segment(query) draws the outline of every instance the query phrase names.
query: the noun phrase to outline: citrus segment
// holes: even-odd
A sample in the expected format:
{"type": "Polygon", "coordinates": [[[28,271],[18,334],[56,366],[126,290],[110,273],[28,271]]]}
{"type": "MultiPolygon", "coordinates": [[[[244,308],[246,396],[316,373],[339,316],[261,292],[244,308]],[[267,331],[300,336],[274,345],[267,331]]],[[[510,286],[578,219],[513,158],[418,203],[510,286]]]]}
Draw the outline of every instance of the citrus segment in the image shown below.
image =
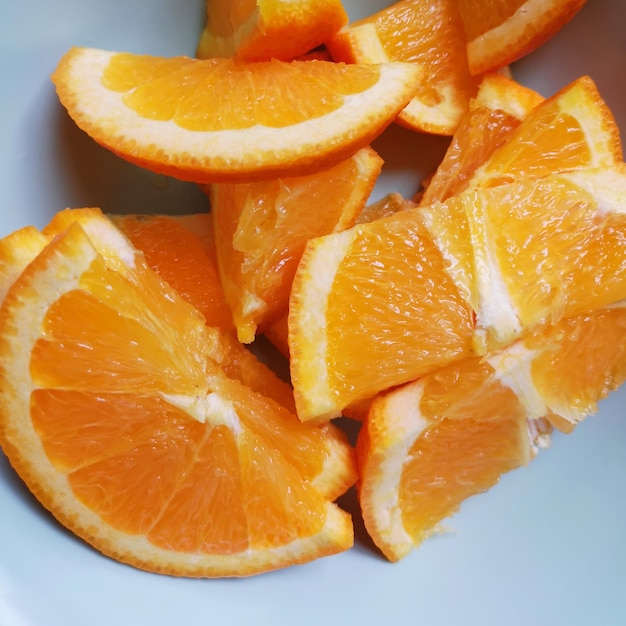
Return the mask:
{"type": "Polygon", "coordinates": [[[361,20],[349,24],[326,43],[331,55],[335,60],[353,63],[378,63],[392,61],[410,62],[420,69],[421,79],[415,96],[397,118],[398,122],[414,129],[437,134],[452,135],[467,108],[470,98],[475,95],[480,80],[470,75],[467,60],[465,33],[456,3],[452,0],[438,0],[427,2],[405,0],[395,3],[361,20]]]}
{"type": "Polygon", "coordinates": [[[548,176],[539,180],[521,179],[516,182],[486,189],[469,190],[441,204],[421,208],[421,217],[448,262],[448,271],[476,314],[475,350],[480,354],[506,345],[531,328],[556,322],[624,299],[625,250],[624,245],[624,213],[625,171],[623,165],[548,176]]]}
{"type": "Polygon", "coordinates": [[[394,385],[411,380],[450,361],[469,354],[473,329],[472,312],[447,274],[443,259],[421,222],[418,209],[412,209],[341,232],[312,240],[307,245],[294,279],[289,311],[289,348],[291,359],[291,374],[299,417],[303,420],[337,415],[345,407],[394,385]]]}
{"type": "MultiPolygon", "coordinates": [[[[327,428],[302,426],[292,413],[274,401],[227,377],[218,364],[223,356],[218,334],[206,325],[201,315],[143,263],[142,258],[119,232],[97,212],[78,211],[76,221],[54,237],[26,267],[8,291],[0,313],[2,352],[0,408],[0,441],[7,456],[33,493],[62,523],[104,553],[144,569],[188,576],[241,576],[301,562],[348,548],[352,540],[351,522],[315,485],[337,440],[326,446],[327,428]]],[[[46,230],[52,233],[70,217],[64,214],[46,230]]]]}
{"type": "Polygon", "coordinates": [[[365,524],[369,534],[388,559],[397,561],[439,528],[438,524],[457,510],[462,501],[493,486],[504,472],[526,464],[533,454],[533,446],[522,405],[511,390],[497,380],[492,368],[476,358],[450,365],[373,401],[357,443],[360,471],[359,498],[365,524]]]}
{"type": "Polygon", "coordinates": [[[10,287],[19,276],[25,267],[38,255],[48,242],[48,238],[43,235],[34,226],[26,226],[0,239],[0,305],[10,287]]]}
{"type": "MultiPolygon", "coordinates": [[[[291,387],[235,339],[232,317],[218,275],[214,240],[210,214],[199,214],[172,216],[156,215],[111,215],[110,219],[130,240],[132,244],[144,254],[147,264],[185,299],[204,315],[207,325],[219,327],[224,333],[221,338],[224,354],[221,366],[229,377],[239,380],[245,385],[275,400],[290,410],[296,411],[291,387]]],[[[76,221],[78,212],[74,210],[70,217],[76,221]]]]}
{"type": "Polygon", "coordinates": [[[504,0],[477,2],[470,0],[459,0],[458,5],[467,38],[467,54],[470,70],[475,74],[496,69],[513,62],[533,51],[558,32],[585,4],[585,0],[504,0]]]}
{"type": "MultiPolygon", "coordinates": [[[[115,215],[110,217],[115,224],[146,257],[146,263],[186,299],[205,315],[207,324],[220,326],[220,322],[228,318],[225,330],[232,330],[232,319],[224,298],[216,267],[216,254],[211,219],[208,213],[175,216],[133,215],[115,215]]],[[[292,387],[249,350],[240,344],[230,331],[221,335],[220,342],[224,355],[220,365],[226,375],[254,391],[277,402],[294,414],[295,406],[292,387]]],[[[344,434],[334,424],[328,423],[322,427],[327,455],[320,472],[312,481],[316,488],[330,499],[334,499],[343,494],[356,479],[353,454],[344,434]]],[[[75,220],[79,212],[75,209],[70,217],[75,220]]]]}
{"type": "Polygon", "coordinates": [[[300,177],[287,177],[264,182],[244,184],[215,184],[211,186],[210,197],[219,272],[226,300],[231,309],[239,340],[244,343],[251,343],[260,329],[278,317],[286,315],[293,276],[307,240],[352,226],[368,198],[382,167],[382,159],[370,148],[363,148],[350,158],[322,172],[300,177]]]}
{"type": "Polygon", "coordinates": [[[597,412],[598,403],[626,381],[626,303],[602,309],[564,320],[540,333],[534,333],[524,340],[525,347],[539,354],[533,359],[531,373],[534,386],[546,407],[546,414],[555,427],[567,432],[586,417],[597,412]]]}
{"type": "Polygon", "coordinates": [[[498,73],[490,73],[483,77],[476,97],[470,100],[468,111],[463,115],[444,156],[419,199],[420,205],[427,205],[437,201],[442,201],[461,192],[466,186],[478,167],[487,161],[494,151],[509,140],[510,136],[532,109],[543,100],[539,94],[498,73]]]}
{"type": "Polygon", "coordinates": [[[273,58],[285,61],[289,61],[308,52],[324,43],[349,20],[340,0],[207,0],[207,21],[201,36],[196,53],[199,58],[218,57],[234,57],[241,61],[266,61],[273,58]]]}
{"type": "Polygon", "coordinates": [[[412,97],[417,83],[417,70],[412,64],[392,63],[376,66],[352,66],[321,61],[237,63],[230,59],[163,58],[85,48],[73,48],[61,59],[53,76],[59,98],[77,125],[95,140],[127,160],[157,172],[196,182],[236,181],[304,174],[333,165],[371,142],[393,119],[412,97]]]}
{"type": "Polygon", "coordinates": [[[457,511],[463,501],[492,487],[504,472],[527,464],[541,448],[549,446],[552,425],[568,433],[583,419],[597,411],[597,403],[626,380],[626,308],[617,306],[566,319],[542,331],[536,332],[485,358],[474,357],[449,365],[373,400],[357,443],[360,471],[359,497],[366,527],[376,544],[390,560],[399,560],[433,533],[441,530],[441,522],[457,511]]]}
{"type": "Polygon", "coordinates": [[[190,229],[210,228],[209,214],[186,216],[186,222],[176,216],[154,215],[110,215],[111,220],[130,240],[135,247],[143,252],[148,265],[177,290],[182,297],[193,304],[204,316],[209,326],[216,326],[224,330],[233,331],[233,323],[229,307],[225,301],[214,261],[211,257],[215,252],[211,250],[212,232],[205,239],[198,236],[190,229]]]}
{"type": "Polygon", "coordinates": [[[550,174],[583,168],[606,167],[622,162],[623,158],[619,128],[591,78],[583,75],[534,108],[504,142],[476,171],[469,182],[469,186],[491,186],[523,178],[539,178],[550,174]]]}

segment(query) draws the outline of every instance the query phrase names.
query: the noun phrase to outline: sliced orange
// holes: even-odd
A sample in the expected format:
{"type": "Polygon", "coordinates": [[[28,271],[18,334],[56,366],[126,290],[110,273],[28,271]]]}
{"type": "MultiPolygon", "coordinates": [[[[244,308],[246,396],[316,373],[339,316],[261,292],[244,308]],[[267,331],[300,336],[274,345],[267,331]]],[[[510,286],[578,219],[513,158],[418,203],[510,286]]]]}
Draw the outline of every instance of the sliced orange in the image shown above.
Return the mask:
{"type": "Polygon", "coordinates": [[[473,0],[459,0],[458,5],[467,38],[467,54],[470,70],[475,74],[496,69],[511,63],[530,53],[559,31],[585,5],[585,0],[487,0],[480,2],[473,0]]]}
{"type": "Polygon", "coordinates": [[[612,304],[626,298],[626,166],[622,163],[612,167],[594,168],[547,176],[538,180],[524,179],[490,188],[469,190],[443,204],[421,207],[420,214],[448,262],[448,271],[476,314],[475,351],[480,354],[505,346],[520,335],[537,326],[552,325],[563,319],[612,304]]]}
{"type": "Polygon", "coordinates": [[[203,314],[209,326],[216,326],[226,331],[233,331],[232,315],[225,300],[214,260],[213,237],[209,213],[186,216],[146,215],[110,215],[111,220],[131,241],[133,245],[144,253],[147,264],[172,286],[188,301],[203,314]],[[203,237],[197,234],[205,230],[209,232],[203,237]]]}
{"type": "Polygon", "coordinates": [[[599,402],[626,381],[626,301],[610,307],[601,309],[565,320],[541,332],[534,333],[524,339],[524,348],[534,355],[530,372],[536,397],[540,399],[543,411],[556,428],[568,432],[588,416],[597,412],[599,402]]]}
{"type": "MultiPolygon", "coordinates": [[[[380,199],[365,206],[357,216],[356,223],[367,223],[405,209],[413,208],[417,205],[411,200],[405,199],[401,194],[393,192],[380,199]]],[[[288,308],[283,315],[269,322],[263,329],[264,334],[283,356],[289,357],[288,336],[288,308]]]]}
{"type": "MultiPolygon", "coordinates": [[[[135,247],[143,252],[148,265],[186,300],[204,315],[207,325],[217,327],[224,331],[222,342],[226,348],[222,367],[227,374],[254,390],[264,394],[292,411],[295,407],[291,387],[236,340],[234,324],[218,275],[214,240],[210,214],[200,214],[171,216],[161,215],[111,215],[110,219],[130,240],[135,247]]],[[[76,212],[62,214],[69,222],[78,220],[76,212]]]]}
{"type": "Polygon", "coordinates": [[[119,231],[96,211],[81,211],[67,229],[68,215],[53,222],[43,235],[55,235],[24,269],[8,290],[0,311],[2,354],[0,370],[0,442],[7,457],[35,496],[67,527],[103,553],[143,569],[183,576],[242,576],[302,562],[349,548],[353,540],[350,520],[315,483],[330,457],[327,427],[304,426],[284,407],[228,377],[219,366],[224,352],[219,332],[208,327],[201,314],[153,272],[119,231]]]}
{"type": "Polygon", "coordinates": [[[347,406],[370,397],[383,390],[416,378],[453,360],[468,356],[472,350],[473,312],[447,272],[444,259],[422,223],[419,208],[403,211],[344,231],[309,241],[295,275],[289,307],[289,343],[291,374],[298,415],[302,420],[336,416],[347,406]]]}
{"type": "Polygon", "coordinates": [[[289,344],[292,382],[300,419],[333,415],[392,386],[415,379],[454,360],[504,347],[529,330],[626,299],[626,165],[586,170],[468,191],[439,204],[405,211],[340,233],[309,241],[294,280],[289,313],[289,344]]]}
{"type": "Polygon", "coordinates": [[[127,160],[156,172],[195,182],[236,181],[304,174],[329,167],[370,143],[389,124],[412,97],[417,86],[419,69],[408,63],[359,66],[320,61],[239,63],[229,59],[198,60],[185,57],[165,58],[74,47],[61,59],[53,76],[59,98],[77,125],[95,140],[127,160]]]}
{"type": "Polygon", "coordinates": [[[33,226],[26,226],[0,239],[0,304],[4,299],[6,294],[13,283],[19,276],[23,270],[41,251],[48,242],[48,238],[33,226]]]}
{"type": "Polygon", "coordinates": [[[367,223],[398,212],[406,209],[415,208],[416,203],[409,199],[404,198],[402,195],[396,192],[391,192],[380,199],[365,206],[357,218],[357,223],[367,223]]]}
{"type": "Polygon", "coordinates": [[[397,122],[414,129],[437,134],[450,135],[454,132],[467,108],[470,100],[476,93],[480,79],[470,75],[467,61],[466,42],[463,24],[458,9],[456,0],[434,0],[427,2],[416,0],[405,0],[395,3],[363,19],[349,24],[325,44],[335,60],[353,63],[379,63],[393,61],[411,62],[420,69],[421,80],[414,98],[397,118],[397,122]]]}
{"type": "Polygon", "coordinates": [[[502,473],[526,464],[533,456],[533,444],[522,405],[513,392],[498,380],[490,366],[475,358],[450,365],[374,400],[357,440],[360,475],[358,489],[360,506],[368,534],[389,560],[397,561],[437,530],[440,522],[454,513],[463,500],[494,485],[502,473]],[[431,411],[430,403],[440,410],[431,411]]]}
{"type": "Polygon", "coordinates": [[[450,365],[374,400],[357,442],[360,470],[359,496],[365,525],[373,540],[390,560],[399,560],[433,533],[441,531],[441,523],[458,510],[464,500],[492,487],[503,473],[527,464],[537,451],[549,443],[550,422],[568,432],[578,422],[597,410],[597,401],[626,381],[626,307],[601,310],[565,320],[544,332],[536,333],[484,359],[476,357],[450,365]]]}
{"type": "Polygon", "coordinates": [[[524,178],[538,178],[554,173],[586,168],[609,167],[623,161],[623,157],[619,127],[592,79],[586,76],[581,76],[533,109],[517,127],[511,131],[506,141],[491,154],[475,171],[466,186],[491,186],[524,178]]]}
{"type": "Polygon", "coordinates": [[[345,229],[353,225],[358,215],[366,203],[382,168],[382,159],[370,148],[363,148],[351,157],[327,170],[300,177],[285,177],[269,181],[244,184],[215,184],[211,186],[210,195],[219,273],[226,299],[231,309],[239,341],[250,344],[255,338],[258,331],[279,317],[286,315],[293,276],[307,241],[312,238],[345,229]]]}
{"type": "Polygon", "coordinates": [[[420,204],[426,205],[436,201],[442,201],[461,192],[465,187],[477,168],[487,161],[494,151],[509,140],[510,136],[532,109],[542,102],[543,98],[534,91],[521,85],[512,79],[497,73],[489,73],[483,77],[477,95],[470,102],[468,111],[464,114],[443,158],[419,199],[420,204]]]}
{"type": "Polygon", "coordinates": [[[347,23],[348,16],[340,0],[206,0],[207,21],[199,42],[196,54],[199,58],[220,57],[234,57],[242,61],[267,61],[273,58],[289,62],[321,45],[347,23]]]}

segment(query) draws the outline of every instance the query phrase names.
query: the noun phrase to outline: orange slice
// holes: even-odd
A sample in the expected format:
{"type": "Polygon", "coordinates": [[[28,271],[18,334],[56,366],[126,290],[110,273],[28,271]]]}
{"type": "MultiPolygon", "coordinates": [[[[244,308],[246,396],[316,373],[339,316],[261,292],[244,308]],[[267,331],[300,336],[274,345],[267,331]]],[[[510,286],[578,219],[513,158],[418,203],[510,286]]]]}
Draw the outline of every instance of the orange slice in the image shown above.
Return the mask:
{"type": "Polygon", "coordinates": [[[353,63],[379,63],[393,61],[411,62],[420,69],[421,80],[414,98],[398,116],[397,121],[410,128],[435,134],[450,135],[454,132],[467,108],[471,97],[476,94],[480,79],[471,76],[468,66],[464,28],[455,0],[435,0],[428,2],[405,0],[395,3],[361,20],[349,24],[325,44],[335,60],[353,63]]]}
{"type": "Polygon", "coordinates": [[[247,182],[253,179],[306,174],[329,167],[370,143],[389,124],[412,97],[417,85],[418,71],[412,64],[392,63],[377,66],[349,65],[320,61],[237,63],[230,59],[163,58],[85,48],[73,48],[61,59],[53,76],[59,98],[78,126],[98,142],[129,161],[157,172],[196,182],[247,182]]]}
{"type": "Polygon", "coordinates": [[[367,204],[360,213],[357,219],[357,223],[367,223],[398,212],[406,209],[415,208],[416,204],[414,201],[405,198],[400,194],[396,192],[391,192],[377,201],[367,204]]]}
{"type": "Polygon", "coordinates": [[[135,247],[143,252],[148,265],[177,290],[179,294],[203,314],[208,325],[218,327],[225,331],[234,331],[232,315],[224,297],[215,262],[215,254],[212,229],[209,213],[185,216],[147,215],[111,215],[110,219],[130,240],[135,247]]]}
{"type": "Polygon", "coordinates": [[[368,534],[389,560],[397,561],[437,530],[440,522],[454,513],[462,501],[493,486],[502,473],[527,464],[533,455],[533,443],[521,404],[513,392],[498,380],[490,366],[477,358],[450,365],[374,400],[357,441],[360,475],[358,489],[360,506],[368,534]],[[441,403],[443,411],[429,411],[432,403],[441,403]]]}
{"type": "Polygon", "coordinates": [[[597,402],[626,381],[626,309],[621,307],[601,310],[565,320],[544,332],[534,334],[485,359],[476,357],[450,365],[374,400],[357,443],[360,471],[359,497],[367,530],[382,552],[392,561],[402,558],[433,533],[442,531],[441,523],[456,512],[465,500],[492,487],[503,473],[527,464],[540,448],[548,446],[551,423],[566,431],[597,410],[597,402]]]}
{"type": "Polygon", "coordinates": [[[468,191],[439,204],[406,211],[309,242],[294,279],[289,316],[289,344],[292,380],[298,414],[302,420],[335,414],[390,387],[407,382],[459,359],[504,347],[528,330],[626,299],[626,204],[626,165],[586,170],[468,191]]]}
{"type": "Polygon", "coordinates": [[[585,5],[585,0],[504,0],[476,2],[475,0],[459,0],[458,5],[467,38],[467,54],[470,70],[475,74],[496,69],[511,63],[528,54],[537,48],[560,30],[585,5]]]}
{"type": "MultiPolygon", "coordinates": [[[[291,386],[279,378],[276,374],[236,340],[233,321],[218,275],[214,240],[210,214],[199,214],[174,216],[156,215],[111,215],[110,219],[129,239],[134,246],[144,254],[147,265],[156,272],[187,301],[203,314],[207,325],[217,327],[224,331],[222,342],[226,348],[222,367],[229,376],[238,380],[247,386],[273,399],[293,412],[295,408],[291,386]]],[[[70,223],[79,219],[79,212],[61,213],[70,223]]],[[[58,224],[56,229],[60,231],[64,228],[58,224]]],[[[61,219],[57,216],[56,223],[61,219]]]]}
{"type": "Polygon", "coordinates": [[[284,407],[228,377],[219,367],[224,351],[218,331],[209,328],[201,315],[145,264],[138,253],[112,224],[95,211],[82,211],[67,229],[56,231],[68,222],[67,214],[52,223],[43,235],[53,236],[8,289],[0,313],[2,344],[0,407],[0,443],[9,460],[35,496],[68,528],[108,556],[147,570],[185,576],[242,576],[306,561],[346,549],[353,543],[350,519],[314,484],[329,456],[326,427],[306,427],[284,407]]]}
{"type": "Polygon", "coordinates": [[[468,182],[468,187],[491,186],[524,178],[538,178],[554,173],[586,168],[596,168],[609,167],[623,161],[623,156],[619,129],[612,114],[591,78],[583,75],[534,108],[516,128],[512,130],[505,142],[493,152],[485,162],[477,168],[468,182]]]}
{"type": "Polygon", "coordinates": [[[234,57],[242,61],[265,61],[275,59],[290,61],[320,46],[348,22],[348,16],[340,0],[206,0],[207,22],[201,36],[196,53],[199,58],[218,57],[234,57]]]}
{"type": "Polygon", "coordinates": [[[469,355],[472,347],[473,313],[447,272],[444,259],[422,223],[419,208],[403,211],[342,232],[311,240],[306,247],[294,279],[289,308],[289,345],[291,373],[298,415],[301,420],[337,416],[346,407],[392,386],[404,383],[452,361],[469,355]]]}
{"type": "Polygon", "coordinates": [[[476,314],[474,348],[478,354],[505,346],[520,335],[537,326],[552,325],[560,320],[615,303],[626,298],[626,267],[623,261],[626,254],[626,166],[622,163],[611,167],[580,170],[535,180],[527,179],[482,190],[470,190],[441,204],[421,208],[421,216],[449,263],[448,271],[476,314]]]}
{"type": "Polygon", "coordinates": [[[307,241],[312,238],[333,232],[337,232],[352,226],[366,202],[382,168],[382,159],[370,148],[363,148],[350,158],[322,172],[299,177],[286,177],[269,181],[244,184],[215,184],[211,186],[210,195],[219,273],[226,299],[231,309],[239,341],[251,344],[257,333],[278,317],[286,315],[293,276],[307,241]]]}
{"type": "MultiPolygon", "coordinates": [[[[444,200],[461,192],[466,186],[478,167],[487,161],[494,151],[508,141],[513,132],[525,118],[543,99],[539,94],[498,73],[491,73],[484,76],[476,96],[470,102],[468,111],[464,114],[459,125],[443,158],[419,199],[421,206],[444,200]]],[[[536,129],[539,141],[543,137],[536,129]]]]}

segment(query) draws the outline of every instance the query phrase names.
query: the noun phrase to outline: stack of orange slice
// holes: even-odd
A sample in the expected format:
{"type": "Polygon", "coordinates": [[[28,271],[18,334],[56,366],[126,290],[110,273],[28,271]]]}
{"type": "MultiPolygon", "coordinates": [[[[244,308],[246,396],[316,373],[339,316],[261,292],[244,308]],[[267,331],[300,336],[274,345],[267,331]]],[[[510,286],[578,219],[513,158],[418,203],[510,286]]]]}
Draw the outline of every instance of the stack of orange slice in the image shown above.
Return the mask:
{"type": "Polygon", "coordinates": [[[211,198],[211,214],[177,217],[104,216],[98,209],[63,210],[41,231],[29,226],[0,240],[0,445],[25,483],[58,520],[106,555],[148,570],[188,576],[245,576],[345,551],[354,541],[351,520],[333,501],[356,482],[366,528],[385,556],[396,561],[424,540],[468,497],[491,487],[502,473],[528,463],[556,429],[567,432],[594,410],[598,401],[626,379],[626,170],[616,123],[590,78],[583,77],[546,99],[497,71],[537,46],[574,15],[583,0],[552,0],[543,8],[523,0],[486,3],[402,0],[359,22],[349,23],[340,2],[218,1],[207,3],[207,21],[196,59],[154,57],[83,48],[69,50],[52,76],[61,102],[81,129],[121,157],[157,172],[202,184],[211,198]],[[417,130],[452,136],[449,150],[421,193],[410,201],[395,193],[374,204],[368,198],[384,164],[369,144],[394,121],[417,130]],[[289,359],[291,386],[243,346],[265,332],[289,359]],[[331,420],[343,413],[363,420],[355,451],[331,420]],[[301,57],[323,43],[335,61],[318,52],[301,57]]]}

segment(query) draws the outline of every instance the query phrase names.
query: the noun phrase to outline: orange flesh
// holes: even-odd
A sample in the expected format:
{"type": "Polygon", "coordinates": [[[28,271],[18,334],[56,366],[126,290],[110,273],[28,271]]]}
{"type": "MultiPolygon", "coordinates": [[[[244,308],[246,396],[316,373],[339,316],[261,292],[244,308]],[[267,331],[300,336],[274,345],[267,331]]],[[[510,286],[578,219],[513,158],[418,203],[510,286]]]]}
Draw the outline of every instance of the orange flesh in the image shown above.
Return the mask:
{"type": "MultiPolygon", "coordinates": [[[[531,348],[548,346],[532,363],[533,383],[544,399],[557,406],[565,406],[584,414],[593,414],[597,409],[597,402],[619,387],[626,379],[626,308],[613,308],[595,312],[564,320],[558,325],[527,338],[524,343],[531,348]]],[[[554,426],[562,429],[562,422],[556,421],[554,426]]]]}
{"type": "Polygon", "coordinates": [[[371,17],[357,23],[374,23],[381,42],[388,57],[395,61],[415,62],[424,67],[429,79],[422,81],[418,93],[419,100],[432,107],[440,102],[441,98],[436,86],[456,82],[457,89],[468,94],[476,92],[478,79],[470,76],[467,66],[466,42],[462,23],[454,2],[450,0],[439,0],[435,2],[421,2],[407,1],[395,3],[371,17]],[[420,29],[420,24],[428,24],[427,28],[420,29]]]}
{"type": "Polygon", "coordinates": [[[330,113],[343,105],[345,96],[366,90],[378,81],[379,70],[372,66],[357,66],[320,62],[302,62],[284,63],[272,61],[240,65],[229,59],[214,59],[200,60],[183,57],[162,60],[119,52],[111,60],[104,72],[103,83],[109,90],[123,92],[126,105],[142,117],[162,121],[172,120],[185,129],[196,131],[212,131],[249,128],[257,124],[278,128],[285,127],[330,113]],[[211,116],[204,115],[208,107],[214,112],[211,116]],[[232,97],[233,92],[238,94],[235,107],[232,97]],[[307,98],[302,98],[303,91],[307,92],[307,98]]]}
{"type": "Polygon", "coordinates": [[[335,355],[335,360],[328,363],[331,385],[345,406],[390,387],[413,379],[448,362],[470,355],[473,314],[444,270],[444,262],[418,218],[417,209],[383,219],[363,227],[339,268],[329,298],[327,312],[328,354],[335,355]],[[372,333],[377,327],[381,331],[372,333]]]}
{"type": "Polygon", "coordinates": [[[236,29],[234,25],[244,24],[251,18],[257,7],[257,0],[217,1],[206,1],[207,17],[212,30],[217,37],[224,38],[232,36],[236,29]]]}
{"type": "Polygon", "coordinates": [[[145,218],[121,217],[116,223],[137,249],[142,251],[149,266],[178,291],[180,295],[195,306],[204,316],[208,325],[230,330],[233,326],[231,313],[226,303],[209,246],[202,242],[174,219],[163,216],[151,216],[145,218]]]}
{"type": "Polygon", "coordinates": [[[224,184],[214,187],[213,217],[217,236],[216,241],[224,287],[238,324],[246,324],[250,320],[256,325],[266,323],[286,313],[294,274],[308,240],[351,225],[350,215],[343,216],[349,203],[353,205],[354,184],[364,185],[363,179],[357,180],[360,174],[357,163],[351,158],[317,175],[281,179],[249,184],[224,184]],[[246,310],[250,299],[254,302],[255,310],[246,310]]]}
{"type": "Polygon", "coordinates": [[[487,490],[497,483],[502,474],[522,465],[527,444],[521,427],[519,414],[503,415],[501,419],[485,420],[467,418],[462,420],[445,420],[427,430],[409,453],[400,484],[400,506],[403,512],[403,523],[408,533],[418,541],[426,537],[437,523],[454,513],[465,499],[487,490]]]}
{"type": "Polygon", "coordinates": [[[444,158],[430,182],[420,202],[423,205],[438,201],[444,201],[450,197],[459,193],[464,189],[476,169],[481,165],[501,146],[508,140],[514,129],[519,126],[520,120],[507,112],[480,106],[471,111],[462,121],[455,134],[444,158]]]}
{"type": "Polygon", "coordinates": [[[37,341],[30,366],[35,390],[31,397],[32,420],[50,460],[67,477],[77,497],[113,527],[131,534],[145,534],[156,546],[228,553],[251,547],[272,547],[320,529],[324,522],[325,499],[306,480],[318,476],[326,457],[322,429],[303,427],[287,410],[220,374],[210,360],[211,335],[201,319],[173,292],[169,298],[158,295],[157,285],[168,291],[152,272],[137,270],[138,279],[122,279],[97,258],[82,278],[81,289],[68,292],[53,305],[45,319],[42,338],[37,341]],[[236,440],[231,429],[220,424],[201,423],[163,400],[160,393],[200,395],[213,391],[232,404],[243,427],[236,440]],[[178,312],[178,323],[169,328],[173,312],[178,312]]]}
{"type": "Polygon", "coordinates": [[[426,537],[437,523],[454,513],[466,498],[485,491],[497,483],[501,474],[525,464],[528,459],[529,444],[524,410],[513,391],[491,378],[494,369],[477,359],[468,359],[426,377],[420,410],[432,424],[418,439],[408,454],[400,483],[399,499],[406,531],[418,541],[426,537]]]}
{"type": "Polygon", "coordinates": [[[226,302],[216,267],[214,238],[210,228],[210,218],[208,214],[196,214],[180,222],[174,217],[152,215],[146,216],[138,215],[114,216],[115,223],[137,248],[143,252],[148,265],[186,300],[205,316],[207,325],[216,326],[224,331],[220,342],[227,350],[220,364],[226,375],[240,381],[245,385],[275,400],[283,406],[294,412],[295,408],[292,389],[236,340],[231,312],[226,302]]]}
{"type": "MultiPolygon", "coordinates": [[[[626,278],[626,215],[603,212],[598,207],[595,199],[565,180],[546,180],[537,182],[527,181],[518,185],[494,188],[489,191],[489,201],[484,203],[487,221],[491,226],[498,257],[499,266],[523,324],[527,326],[543,321],[552,322],[625,299],[624,283],[626,278]]],[[[475,213],[471,219],[484,219],[475,213]]]]}
{"type": "Polygon", "coordinates": [[[469,42],[484,33],[500,25],[513,15],[528,0],[493,0],[478,3],[471,0],[459,0],[461,8],[461,12],[464,17],[465,31],[469,42]]]}
{"type": "Polygon", "coordinates": [[[557,107],[539,107],[537,114],[530,117],[532,121],[521,126],[516,134],[495,153],[486,167],[486,175],[495,177],[488,182],[490,186],[514,181],[522,176],[538,178],[560,171],[566,171],[592,163],[590,147],[578,121],[571,115],[558,111],[557,107]],[[540,150],[540,159],[537,151],[540,150]]]}

